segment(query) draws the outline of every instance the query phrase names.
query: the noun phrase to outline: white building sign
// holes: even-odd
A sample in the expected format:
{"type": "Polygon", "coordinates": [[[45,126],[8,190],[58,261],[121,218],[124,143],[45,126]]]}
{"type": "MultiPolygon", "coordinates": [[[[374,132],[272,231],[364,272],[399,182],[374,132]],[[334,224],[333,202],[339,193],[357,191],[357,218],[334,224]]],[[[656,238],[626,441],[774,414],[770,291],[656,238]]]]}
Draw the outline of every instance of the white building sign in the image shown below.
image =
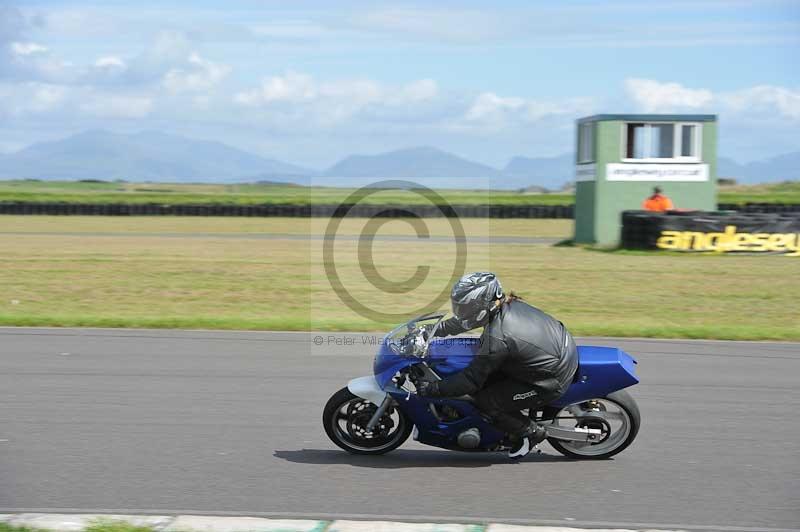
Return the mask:
{"type": "Polygon", "coordinates": [[[595,164],[583,164],[581,165],[576,165],[575,182],[590,181],[594,181],[596,178],[596,169],[595,164]]]}
{"type": "Polygon", "coordinates": [[[703,182],[709,180],[709,169],[708,164],[659,164],[625,163],[609,163],[606,168],[606,181],[646,181],[669,182],[703,182]]]}

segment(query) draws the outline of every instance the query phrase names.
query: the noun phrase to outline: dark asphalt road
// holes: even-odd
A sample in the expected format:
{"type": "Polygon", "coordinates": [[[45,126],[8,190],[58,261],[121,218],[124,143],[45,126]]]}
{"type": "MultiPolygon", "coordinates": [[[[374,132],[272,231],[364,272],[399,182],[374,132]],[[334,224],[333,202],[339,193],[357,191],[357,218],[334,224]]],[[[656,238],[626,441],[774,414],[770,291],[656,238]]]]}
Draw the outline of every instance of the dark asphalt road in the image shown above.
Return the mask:
{"type": "Polygon", "coordinates": [[[451,520],[471,517],[510,521],[657,525],[687,528],[797,528],[800,517],[800,426],[794,413],[800,402],[800,344],[594,339],[580,342],[620,346],[638,358],[642,383],[632,390],[643,414],[643,427],[635,444],[612,461],[570,462],[545,445],[544,454],[511,464],[500,454],[463,454],[422,447],[412,441],[388,456],[371,458],[349,456],[329,443],[319,420],[325,400],[350,378],[370,373],[372,347],[362,345],[361,335],[350,335],[356,346],[316,345],[306,333],[238,333],[173,331],[0,329],[0,511],[133,510],[296,515],[419,515],[451,520]]]}

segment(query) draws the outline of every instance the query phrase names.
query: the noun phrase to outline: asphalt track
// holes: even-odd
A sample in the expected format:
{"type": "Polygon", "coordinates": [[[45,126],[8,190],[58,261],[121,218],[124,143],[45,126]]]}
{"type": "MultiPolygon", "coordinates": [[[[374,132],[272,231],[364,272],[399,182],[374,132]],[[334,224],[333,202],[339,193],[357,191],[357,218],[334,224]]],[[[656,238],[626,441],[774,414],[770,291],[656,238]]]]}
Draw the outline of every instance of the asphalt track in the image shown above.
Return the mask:
{"type": "Polygon", "coordinates": [[[373,349],[360,335],[323,335],[315,346],[314,334],[0,328],[0,511],[72,511],[161,512],[336,517],[415,517],[453,521],[486,520],[567,525],[657,527],[692,529],[796,529],[800,520],[800,428],[797,417],[800,344],[593,339],[579,342],[620,346],[637,357],[642,383],[632,390],[643,414],[643,427],[635,444],[613,460],[598,462],[569,461],[545,445],[543,454],[512,464],[499,454],[465,454],[426,448],[411,441],[386,457],[353,457],[332,446],[319,422],[325,400],[352,377],[369,374],[373,349]]]}

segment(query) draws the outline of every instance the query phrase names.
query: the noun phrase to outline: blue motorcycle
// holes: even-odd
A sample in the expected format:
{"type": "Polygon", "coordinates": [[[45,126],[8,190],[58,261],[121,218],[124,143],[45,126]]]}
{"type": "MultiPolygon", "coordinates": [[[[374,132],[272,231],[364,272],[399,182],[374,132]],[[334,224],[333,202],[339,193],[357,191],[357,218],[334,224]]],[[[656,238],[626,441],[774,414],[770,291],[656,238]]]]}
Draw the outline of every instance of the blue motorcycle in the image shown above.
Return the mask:
{"type": "MultiPolygon", "coordinates": [[[[402,445],[413,432],[415,440],[423,444],[458,451],[502,451],[512,447],[508,436],[496,428],[479,412],[470,396],[454,398],[426,398],[415,394],[416,384],[420,379],[437,380],[465,369],[479,349],[479,339],[471,337],[433,338],[430,333],[445,315],[437,314],[419,317],[393,330],[383,340],[373,361],[373,375],[354,379],[331,397],[324,408],[323,421],[326,433],[337,446],[353,454],[375,455],[387,453],[402,445]]],[[[606,459],[622,451],[634,441],[640,427],[640,414],[635,401],[624,389],[640,382],[635,373],[636,360],[622,350],[608,347],[578,346],[579,366],[572,384],[563,397],[536,411],[528,411],[527,415],[546,428],[548,442],[559,452],[569,457],[583,459],[606,459]]]]}

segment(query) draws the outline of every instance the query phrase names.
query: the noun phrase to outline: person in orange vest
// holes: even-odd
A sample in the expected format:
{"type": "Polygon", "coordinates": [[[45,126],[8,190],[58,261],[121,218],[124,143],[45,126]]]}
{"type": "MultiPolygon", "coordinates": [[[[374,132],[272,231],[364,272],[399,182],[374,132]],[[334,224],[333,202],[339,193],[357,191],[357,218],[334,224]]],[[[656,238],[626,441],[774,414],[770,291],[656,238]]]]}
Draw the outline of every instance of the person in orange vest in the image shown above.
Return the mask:
{"type": "Polygon", "coordinates": [[[663,212],[675,209],[672,201],[667,196],[662,194],[662,189],[656,185],[653,190],[653,194],[643,202],[643,209],[648,211],[659,212],[663,212]]]}

